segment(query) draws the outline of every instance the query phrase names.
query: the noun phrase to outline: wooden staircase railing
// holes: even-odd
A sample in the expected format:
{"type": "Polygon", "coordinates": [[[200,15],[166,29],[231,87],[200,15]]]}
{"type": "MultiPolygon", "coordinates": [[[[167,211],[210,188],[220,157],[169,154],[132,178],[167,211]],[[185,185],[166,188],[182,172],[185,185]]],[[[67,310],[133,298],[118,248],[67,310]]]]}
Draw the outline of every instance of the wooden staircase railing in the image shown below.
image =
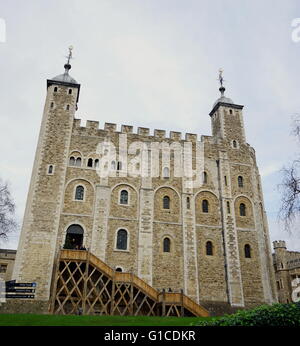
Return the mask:
{"type": "MultiPolygon", "coordinates": [[[[115,283],[131,284],[155,302],[163,305],[164,306],[173,306],[178,311],[177,307],[179,306],[191,312],[193,315],[206,317],[209,316],[209,312],[190,298],[182,293],[166,292],[161,293],[134,274],[130,273],[115,272],[113,269],[97,257],[88,251],[76,250],[68,250],[64,249],[60,251],[59,257],[59,261],[64,261],[85,262],[91,264],[98,270],[103,273],[115,283]]],[[[55,300],[56,292],[53,292],[53,303],[55,300]]]]}

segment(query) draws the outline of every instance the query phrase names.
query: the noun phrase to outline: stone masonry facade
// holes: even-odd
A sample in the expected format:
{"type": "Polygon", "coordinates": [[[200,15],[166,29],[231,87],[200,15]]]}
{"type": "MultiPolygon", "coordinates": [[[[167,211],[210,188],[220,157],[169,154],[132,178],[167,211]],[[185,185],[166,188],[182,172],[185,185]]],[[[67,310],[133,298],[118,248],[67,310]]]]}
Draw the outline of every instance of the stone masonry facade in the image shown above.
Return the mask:
{"type": "MultiPolygon", "coordinates": [[[[149,129],[140,127],[134,132],[132,126],[122,125],[119,130],[115,124],[105,123],[103,130],[97,121],[88,121],[84,127],[75,116],[81,86],[74,79],[59,77],[47,81],[47,94],[22,229],[13,276],[18,282],[31,281],[37,282],[36,300],[47,301],[50,295],[54,264],[60,249],[65,245],[69,230],[75,225],[81,229],[82,244],[111,267],[127,272],[132,272],[157,289],[181,290],[197,302],[208,307],[226,304],[232,307],[250,307],[264,303],[274,303],[277,299],[268,228],[260,177],[253,148],[246,142],[243,121],[242,106],[234,103],[223,95],[218,99],[210,113],[213,135],[200,137],[191,133],[183,134],[172,131],[167,136],[165,130],[155,130],[151,135],[149,129]],[[116,162],[109,162],[109,168],[115,171],[113,176],[100,176],[99,171],[106,149],[99,151],[99,145],[109,142],[116,148],[116,162]],[[175,174],[175,160],[182,172],[188,168],[189,163],[183,161],[181,147],[190,159],[190,168],[199,176],[198,184],[191,183],[191,178],[175,174]],[[157,162],[155,168],[158,174],[141,176],[142,153],[150,153],[146,160],[157,162]],[[127,235],[125,248],[118,247],[118,230],[125,230],[127,235]],[[152,142],[160,148],[156,159],[150,152],[152,142]],[[83,197],[76,198],[77,186],[83,187],[83,197]],[[134,166],[136,174],[125,174],[129,165],[134,166]],[[126,204],[121,201],[122,191],[126,191],[126,204]],[[166,237],[169,248],[164,247],[166,237]]],[[[67,68],[63,76],[69,77],[67,68]]]]}

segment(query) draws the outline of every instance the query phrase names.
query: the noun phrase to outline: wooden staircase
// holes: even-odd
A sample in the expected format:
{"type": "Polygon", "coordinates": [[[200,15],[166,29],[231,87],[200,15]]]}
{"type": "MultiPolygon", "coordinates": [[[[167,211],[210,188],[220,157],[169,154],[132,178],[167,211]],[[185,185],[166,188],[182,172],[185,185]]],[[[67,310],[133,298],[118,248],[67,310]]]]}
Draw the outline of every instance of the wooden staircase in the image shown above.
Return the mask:
{"type": "Polygon", "coordinates": [[[180,317],[187,316],[209,316],[209,312],[204,308],[182,293],[159,292],[137,276],[131,273],[127,273],[117,272],[91,253],[87,251],[69,250],[61,250],[59,254],[52,286],[51,303],[51,312],[55,314],[75,314],[79,313],[88,314],[113,315],[136,315],[159,316],[176,316],[180,317]]]}

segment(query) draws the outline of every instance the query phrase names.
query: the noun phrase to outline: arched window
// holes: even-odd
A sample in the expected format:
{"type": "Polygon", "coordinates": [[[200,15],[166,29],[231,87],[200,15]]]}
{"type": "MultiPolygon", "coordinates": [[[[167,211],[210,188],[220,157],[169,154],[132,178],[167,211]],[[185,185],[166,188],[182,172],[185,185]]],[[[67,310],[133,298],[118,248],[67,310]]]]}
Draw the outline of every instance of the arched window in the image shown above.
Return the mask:
{"type": "Polygon", "coordinates": [[[231,114],[233,113],[231,108],[229,111],[230,115],[231,114]]]}
{"type": "Polygon", "coordinates": [[[128,191],[126,190],[122,190],[120,194],[120,204],[128,204],[128,191]]]}
{"type": "Polygon", "coordinates": [[[116,165],[115,161],[112,161],[111,164],[111,169],[114,170],[116,169],[116,165]]]}
{"type": "Polygon", "coordinates": [[[244,247],[244,250],[245,258],[251,258],[251,246],[248,244],[247,243],[244,247]]]}
{"type": "Polygon", "coordinates": [[[66,110],[69,110],[70,109],[70,105],[67,105],[66,108],[66,110]]]}
{"type": "Polygon", "coordinates": [[[206,246],[206,255],[211,256],[213,255],[213,245],[211,241],[207,241],[206,246]]]}
{"type": "Polygon", "coordinates": [[[208,213],[209,208],[209,204],[207,200],[206,199],[202,201],[202,212],[207,213],[208,213]]]}
{"type": "Polygon", "coordinates": [[[122,268],[120,267],[116,267],[115,271],[118,272],[123,272],[122,268]]]}
{"type": "Polygon", "coordinates": [[[76,165],[75,164],[75,158],[74,157],[70,157],[69,161],[69,165],[72,166],[76,165]]]}
{"type": "Polygon", "coordinates": [[[76,166],[81,167],[81,159],[79,156],[76,160],[76,166]]]}
{"type": "Polygon", "coordinates": [[[243,177],[242,176],[238,176],[238,185],[239,187],[243,187],[243,177]]]}
{"type": "Polygon", "coordinates": [[[52,102],[51,101],[50,108],[53,108],[54,107],[54,103],[52,102]]]}
{"type": "Polygon", "coordinates": [[[170,198],[168,196],[164,196],[163,199],[163,209],[170,209],[170,198]]]}
{"type": "Polygon", "coordinates": [[[187,209],[190,209],[190,197],[187,197],[187,201],[186,199],[187,205],[187,209]]]}
{"type": "Polygon", "coordinates": [[[228,200],[227,203],[227,213],[230,214],[230,204],[228,200]]]}
{"type": "Polygon", "coordinates": [[[224,181],[226,187],[227,185],[227,176],[224,176],[224,181]]]}
{"type": "Polygon", "coordinates": [[[168,167],[164,167],[163,172],[163,177],[164,179],[168,179],[170,176],[169,172],[169,168],[168,167]]]}
{"type": "Polygon", "coordinates": [[[49,165],[48,170],[48,174],[53,174],[53,165],[49,165]]]}
{"type": "Polygon", "coordinates": [[[83,200],[84,198],[84,187],[80,185],[76,187],[75,196],[75,200],[83,200]]]}
{"type": "Polygon", "coordinates": [[[127,243],[128,235],[126,230],[122,229],[120,229],[117,234],[117,238],[116,247],[118,250],[127,250],[127,243]]]}
{"type": "Polygon", "coordinates": [[[89,167],[93,167],[93,160],[94,159],[90,158],[88,160],[87,166],[89,167]]]}
{"type": "Polygon", "coordinates": [[[170,240],[167,236],[165,239],[164,237],[163,244],[163,252],[170,252],[171,245],[171,241],[170,240]]]}
{"type": "Polygon", "coordinates": [[[117,169],[118,171],[122,170],[122,162],[118,161],[117,165],[117,169]]]}
{"type": "Polygon", "coordinates": [[[95,168],[98,168],[99,166],[99,159],[96,159],[95,162],[95,168]]]}
{"type": "Polygon", "coordinates": [[[241,203],[239,207],[240,211],[240,216],[246,216],[246,207],[244,203],[241,203]]]}
{"type": "Polygon", "coordinates": [[[202,174],[202,178],[203,184],[207,184],[207,172],[204,171],[202,174]]]}
{"type": "Polygon", "coordinates": [[[68,92],[69,95],[73,94],[72,93],[72,89],[69,89],[68,92]]]}
{"type": "Polygon", "coordinates": [[[236,140],[233,140],[232,144],[233,146],[233,148],[237,148],[237,144],[236,140]]]}
{"type": "Polygon", "coordinates": [[[54,87],[54,92],[57,92],[58,88],[56,87],[54,87]]]}

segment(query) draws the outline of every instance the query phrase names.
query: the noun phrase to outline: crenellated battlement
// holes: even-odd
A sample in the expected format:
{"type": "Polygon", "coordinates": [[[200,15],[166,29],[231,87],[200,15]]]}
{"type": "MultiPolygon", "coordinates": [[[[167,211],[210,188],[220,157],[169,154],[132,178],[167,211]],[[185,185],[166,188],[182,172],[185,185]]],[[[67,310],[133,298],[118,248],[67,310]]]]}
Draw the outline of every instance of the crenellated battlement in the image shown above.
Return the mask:
{"type": "MultiPolygon", "coordinates": [[[[152,137],[160,139],[172,140],[176,141],[180,141],[182,140],[192,142],[196,142],[198,139],[198,135],[191,133],[184,133],[184,139],[182,137],[182,133],[177,131],[170,131],[168,137],[166,134],[166,130],[158,129],[154,129],[152,135],[150,132],[150,128],[141,127],[137,127],[137,131],[134,133],[134,127],[130,125],[126,125],[122,124],[118,132],[117,124],[113,123],[105,123],[102,129],[99,126],[99,122],[95,121],[87,120],[85,126],[81,126],[81,119],[74,119],[74,128],[82,130],[94,130],[103,132],[104,130],[108,133],[123,133],[141,136],[148,137],[152,137]]],[[[212,136],[201,136],[200,139],[202,141],[204,137],[206,140],[212,136]]]]}
{"type": "Polygon", "coordinates": [[[280,241],[273,241],[273,247],[274,249],[279,248],[286,248],[286,242],[282,240],[278,240],[280,241]]]}

